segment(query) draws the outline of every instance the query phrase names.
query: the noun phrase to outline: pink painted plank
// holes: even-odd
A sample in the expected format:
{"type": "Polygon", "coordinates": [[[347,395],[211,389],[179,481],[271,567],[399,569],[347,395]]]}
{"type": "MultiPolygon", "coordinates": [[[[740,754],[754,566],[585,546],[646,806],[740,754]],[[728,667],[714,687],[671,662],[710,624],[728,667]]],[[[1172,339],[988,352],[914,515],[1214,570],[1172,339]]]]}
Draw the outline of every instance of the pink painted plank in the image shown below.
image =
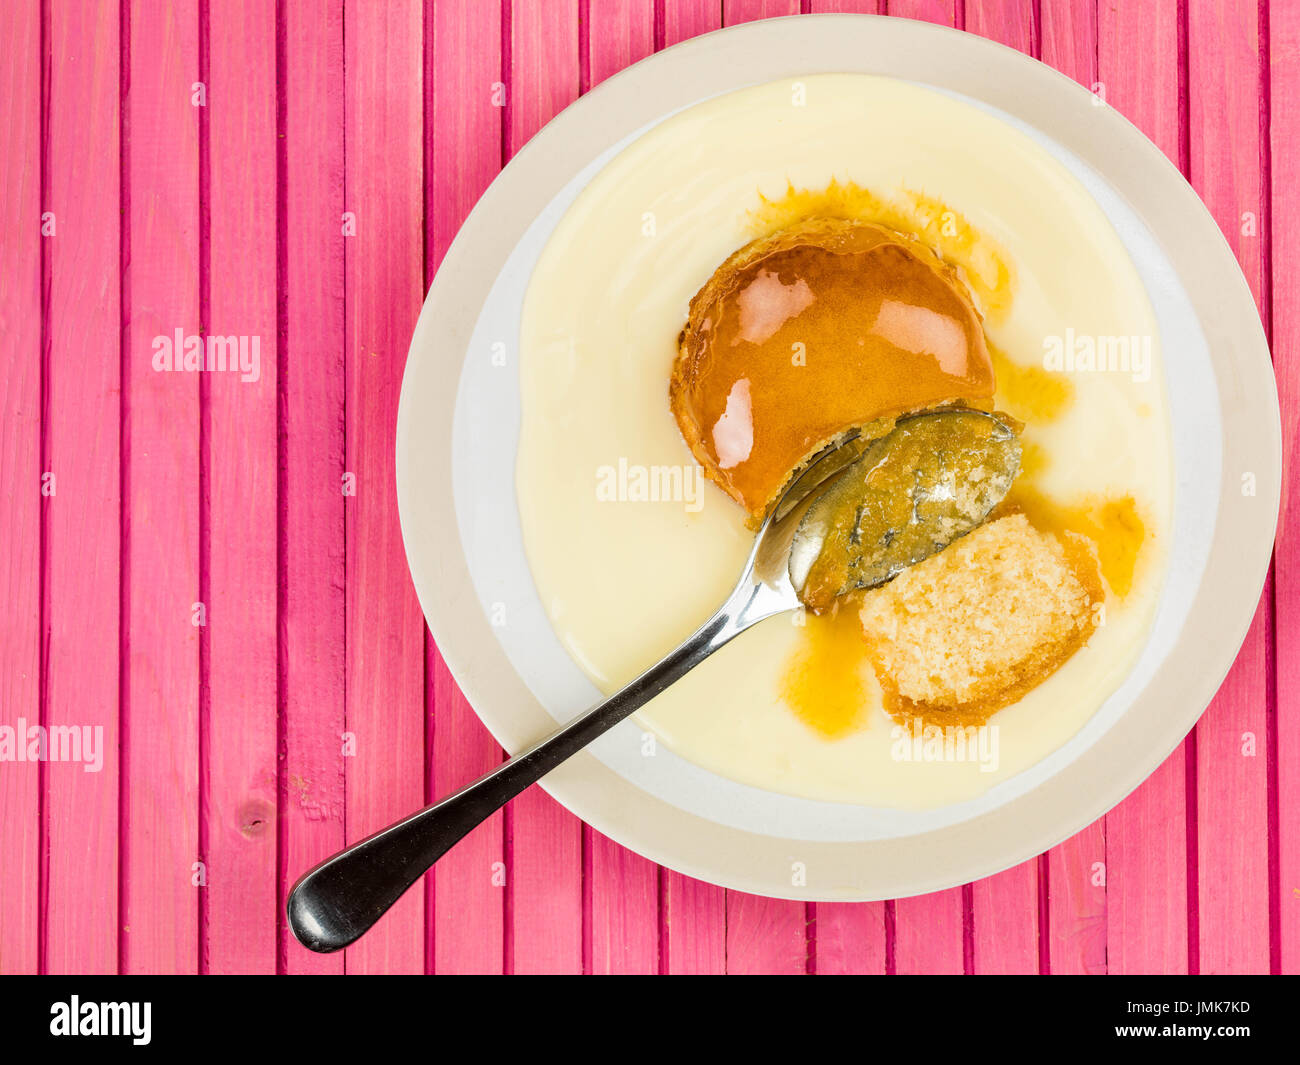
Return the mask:
{"type": "MultiPolygon", "coordinates": [[[[355,736],[356,752],[346,766],[348,838],[359,839],[419,807],[425,798],[424,626],[405,561],[396,508],[393,445],[398,398],[407,349],[423,297],[422,11],[416,0],[397,3],[356,5],[345,9],[346,209],[356,215],[356,235],[346,241],[346,470],[355,476],[355,495],[346,496],[347,618],[347,730],[355,736]]],[[[410,891],[347,955],[348,972],[419,973],[425,966],[424,898],[410,891]]]]}
{"type": "Polygon", "coordinates": [[[199,24],[197,2],[165,6],[133,3],[130,13],[126,212],[129,228],[124,303],[126,309],[124,463],[126,631],[123,635],[127,669],[122,752],[124,795],[122,967],[125,972],[194,972],[198,964],[198,898],[199,716],[199,488],[199,374],[190,372],[157,372],[152,365],[154,338],[199,335],[199,111],[190,100],[199,76],[199,24]]]}
{"type": "Polygon", "coordinates": [[[586,831],[585,906],[589,913],[586,969],[589,973],[601,975],[613,974],[652,975],[659,972],[659,918],[660,906],[657,866],[588,827],[586,831]]]}
{"type": "Polygon", "coordinates": [[[510,11],[511,50],[507,151],[511,157],[548,121],[578,96],[580,72],[578,2],[573,0],[513,0],[510,11]]]}
{"type": "Polygon", "coordinates": [[[501,168],[501,140],[506,104],[501,48],[502,20],[500,6],[469,0],[434,0],[426,27],[430,72],[425,84],[427,219],[426,269],[431,278],[463,222],[481,194],[501,168]]]}
{"type": "Polygon", "coordinates": [[[816,903],[815,908],[815,941],[814,960],[815,972],[820,975],[878,975],[887,972],[887,947],[885,926],[886,906],[883,902],[868,903],[816,903]]]}
{"type": "MultiPolygon", "coordinates": [[[[971,885],[972,933],[972,972],[982,975],[1033,974],[1040,972],[1039,883],[1039,859],[1031,859],[1001,873],[975,882],[971,885]]],[[[1098,929],[1104,948],[1104,926],[1098,929]]]]}
{"type": "MultiPolygon", "coordinates": [[[[1191,747],[1185,742],[1150,778],[1106,817],[1107,968],[1110,973],[1188,972],[1187,768],[1191,747]]],[[[1186,131],[1180,127],[1178,0],[1160,0],[1139,10],[1131,5],[1099,5],[1097,94],[1135,123],[1175,164],[1185,165],[1186,131]]]]}
{"type": "MultiPolygon", "coordinates": [[[[281,156],[278,253],[281,261],[281,373],[277,376],[283,420],[283,465],[279,520],[282,576],[279,669],[283,715],[279,805],[281,901],[300,874],[344,845],[345,620],[344,499],[344,241],[344,139],[343,14],[339,4],[317,9],[288,4],[279,31],[282,67],[280,80],[281,156]]],[[[281,918],[279,969],[292,973],[342,973],[343,954],[321,955],[304,950],[289,934],[281,918]]]]}
{"type": "Polygon", "coordinates": [[[1181,167],[1184,163],[1185,141],[1179,98],[1179,66],[1185,57],[1180,55],[1178,0],[1155,0],[1140,10],[1131,6],[1101,4],[1098,13],[1098,75],[1106,102],[1120,111],[1163,151],[1170,160],[1181,167]]]}
{"type": "Polygon", "coordinates": [[[663,4],[663,46],[667,47],[698,35],[720,29],[722,24],[721,6],[717,0],[676,0],[663,4]]]}
{"type": "MultiPolygon", "coordinates": [[[[576,973],[584,969],[584,847],[592,846],[588,830],[541,789],[534,786],[512,801],[507,811],[510,827],[511,881],[509,927],[514,972],[576,973]]],[[[578,97],[580,76],[578,10],[576,2],[546,3],[541,0],[516,0],[511,4],[509,90],[506,145],[511,156],[557,112],[578,97]]]]}
{"type": "Polygon", "coordinates": [[[674,975],[718,975],[726,973],[726,892],[722,888],[661,868],[661,899],[663,924],[661,972],[674,975]]]}
{"type": "MultiPolygon", "coordinates": [[[[1269,15],[1272,225],[1272,340],[1282,408],[1285,468],[1294,471],[1300,461],[1300,282],[1291,266],[1300,254],[1300,197],[1294,177],[1300,166],[1300,7],[1277,4],[1269,15]]],[[[1280,973],[1300,974],[1300,538],[1300,498],[1294,493],[1294,475],[1283,480],[1283,499],[1275,555],[1277,727],[1277,876],[1278,938],[1275,961],[1280,973]]]]}
{"type": "Polygon", "coordinates": [[[964,922],[966,911],[963,888],[958,887],[931,894],[900,899],[894,902],[895,926],[894,964],[898,974],[960,974],[964,972],[964,922]]]}
{"type": "Polygon", "coordinates": [[[1106,879],[1107,924],[1106,971],[1116,974],[1188,972],[1188,928],[1186,783],[1187,743],[1179,747],[1138,789],[1106,816],[1106,879]]]}
{"type": "Polygon", "coordinates": [[[1259,609],[1241,653],[1207,713],[1197,725],[1199,917],[1199,971],[1203,973],[1268,973],[1270,964],[1268,865],[1267,734],[1265,715],[1265,648],[1269,630],[1266,603],[1259,609]]]}
{"type": "MultiPolygon", "coordinates": [[[[825,13],[878,14],[883,6],[883,0],[812,0],[809,11],[815,14],[825,13]]],[[[819,906],[818,917],[818,937],[823,931],[823,917],[819,906]]],[[[822,955],[819,939],[818,961],[819,965],[818,972],[822,971],[820,966],[822,955]]],[[[883,910],[875,916],[883,921],[883,910]]]]}
{"type": "Polygon", "coordinates": [[[957,12],[955,0],[885,0],[883,13],[897,17],[904,17],[949,26],[957,25],[957,12]]]}
{"type": "MultiPolygon", "coordinates": [[[[502,973],[504,964],[504,919],[507,891],[513,890],[505,863],[502,815],[497,814],[480,826],[437,863],[433,873],[433,972],[484,974],[502,973]]],[[[493,768],[501,759],[501,752],[474,714],[437,652],[431,646],[427,661],[430,674],[433,757],[432,794],[446,795],[493,768]]]]}
{"type": "MultiPolygon", "coordinates": [[[[0,727],[12,729],[40,723],[41,525],[42,256],[41,215],[41,4],[30,0],[0,6],[0,98],[6,102],[5,120],[0,125],[0,173],[6,193],[0,200],[0,361],[6,386],[0,392],[0,541],[5,547],[0,571],[0,713],[0,727]]],[[[38,912],[40,826],[39,765],[6,761],[0,769],[0,974],[37,973],[40,959],[38,912]]]]}
{"type": "MultiPolygon", "coordinates": [[[[653,973],[659,970],[660,906],[657,866],[589,829],[585,833],[589,879],[586,888],[590,911],[590,966],[592,972],[653,973]]],[[[587,48],[580,60],[584,78],[583,91],[625,66],[649,54],[653,49],[653,5],[646,0],[589,0],[587,27],[581,43],[587,48]]]]}
{"type": "MultiPolygon", "coordinates": [[[[1041,931],[1039,927],[1039,883],[1040,861],[1027,861],[998,875],[973,884],[970,895],[972,911],[973,941],[972,962],[975,973],[1031,973],[1039,971],[1039,939],[1041,931]]],[[[1030,55],[1036,54],[1038,47],[1038,28],[1035,23],[1035,6],[1028,0],[991,0],[991,2],[968,5],[965,10],[965,29],[1030,55]]],[[[1071,896],[1058,890],[1053,882],[1052,900],[1071,896]]],[[[1054,934],[1058,925],[1049,922],[1049,928],[1054,934]]]]}
{"type": "MultiPolygon", "coordinates": [[[[1268,867],[1268,747],[1266,646],[1271,640],[1268,605],[1271,589],[1266,586],[1263,603],[1227,680],[1197,728],[1197,785],[1199,964],[1200,972],[1268,972],[1270,958],[1268,867]]],[[[1258,303],[1266,307],[1265,243],[1269,221],[1261,171],[1260,99],[1261,79],[1257,4],[1243,0],[1191,0],[1188,10],[1188,82],[1190,90],[1191,181],[1213,213],[1238,258],[1258,303]]],[[[1250,506],[1245,498],[1234,505],[1250,506]]]]}
{"type": "Polygon", "coordinates": [[[965,7],[965,29],[978,35],[991,39],[1027,54],[1035,54],[1037,47],[1037,29],[1034,18],[1034,4],[1029,0],[981,0],[965,7]]]}
{"type": "Polygon", "coordinates": [[[117,4],[106,3],[82,12],[58,4],[48,7],[50,53],[47,206],[55,214],[56,235],[46,243],[49,266],[49,360],[47,426],[49,465],[56,477],[57,493],[48,500],[47,549],[48,652],[47,711],[49,723],[99,731],[102,767],[95,773],[71,762],[46,766],[48,851],[46,902],[46,968],[49,972],[114,973],[118,964],[119,643],[121,338],[120,169],[119,162],[120,14],[117,4]],[[96,530],[97,546],[87,551],[86,530],[96,530]]]}
{"type": "MultiPolygon", "coordinates": [[[[1048,854],[1047,970],[1053,975],[1104,974],[1108,971],[1108,925],[1110,920],[1105,822],[1099,820],[1048,854]]],[[[1164,911],[1172,908],[1182,919],[1184,910],[1181,900],[1165,901],[1164,911]]]]}
{"type": "Polygon", "coordinates": [[[654,52],[654,0],[589,0],[586,39],[588,50],[586,59],[587,79],[586,88],[593,87],[609,76],[654,52]]]}
{"type": "Polygon", "coordinates": [[[726,952],[727,972],[731,974],[754,975],[800,975],[807,972],[809,956],[807,905],[799,901],[777,900],[736,891],[727,891],[726,952]]]}
{"type": "MultiPolygon", "coordinates": [[[[464,0],[440,0],[427,9],[427,54],[430,65],[425,85],[425,126],[426,282],[431,278],[466,215],[500,168],[504,85],[501,76],[501,6],[464,0]]],[[[432,969],[439,973],[501,973],[505,957],[504,918],[508,894],[515,889],[504,863],[503,814],[496,814],[476,829],[439,862],[430,878],[431,896],[432,969]]],[[[430,704],[431,769],[430,794],[446,795],[494,767],[503,754],[457,688],[433,643],[427,640],[426,691],[430,704]]]]}
{"type": "Polygon", "coordinates": [[[277,85],[275,0],[233,0],[210,8],[208,67],[209,249],[207,331],[210,336],[248,338],[250,372],[214,372],[208,376],[204,456],[210,512],[208,526],[209,667],[205,743],[207,758],[206,830],[209,879],[205,934],[207,971],[214,973],[275,973],[277,958],[277,581],[277,389],[277,85]],[[257,343],[257,365],[251,360],[251,344],[257,343]]]}
{"type": "Polygon", "coordinates": [[[1041,60],[1077,81],[1092,92],[1097,80],[1098,46],[1098,12],[1095,0],[1043,0],[1039,11],[1040,23],[1041,60]]]}
{"type": "Polygon", "coordinates": [[[724,25],[730,26],[745,22],[766,18],[799,14],[801,7],[799,0],[723,0],[722,8],[724,25]]]}

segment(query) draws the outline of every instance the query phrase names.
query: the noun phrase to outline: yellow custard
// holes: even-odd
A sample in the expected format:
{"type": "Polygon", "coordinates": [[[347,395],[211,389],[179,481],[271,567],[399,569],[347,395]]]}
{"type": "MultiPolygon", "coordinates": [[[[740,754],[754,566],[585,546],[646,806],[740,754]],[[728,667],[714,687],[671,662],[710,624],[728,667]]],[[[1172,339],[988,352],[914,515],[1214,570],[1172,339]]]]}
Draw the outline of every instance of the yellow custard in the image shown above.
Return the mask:
{"type": "Polygon", "coordinates": [[[690,108],[655,127],[611,160],[568,211],[542,254],[526,299],[521,336],[522,423],[516,482],[525,546],[538,590],[562,644],[601,689],[611,692],[687,636],[727,595],[753,542],[745,508],[719,486],[694,478],[695,461],[664,399],[692,298],[734,251],[811,215],[861,221],[908,233],[958,273],[982,317],[998,388],[991,403],[1025,421],[1023,474],[1012,497],[1035,524],[1049,520],[1113,544],[1099,555],[1109,585],[1104,616],[1086,645],[1041,684],[992,718],[999,730],[994,762],[916,761],[904,756],[869,664],[855,643],[852,610],[819,618],[775,617],[744,634],[644,708],[637,718],[674,751],[725,777],[802,797],[916,809],[968,799],[1041,759],[1074,735],[1125,676],[1142,647],[1158,597],[1171,499],[1171,455],[1156,323],[1139,277],[1109,222],[1077,181],[1039,146],[1004,122],[962,101],[906,82],[858,75],[821,75],[748,89],[690,108]],[[1043,362],[1048,339],[1066,336],[1149,337],[1152,369],[1144,381],[1122,373],[1064,373],[1043,362]],[[699,491],[652,501],[597,492],[601,468],[672,471],[699,491]]]}

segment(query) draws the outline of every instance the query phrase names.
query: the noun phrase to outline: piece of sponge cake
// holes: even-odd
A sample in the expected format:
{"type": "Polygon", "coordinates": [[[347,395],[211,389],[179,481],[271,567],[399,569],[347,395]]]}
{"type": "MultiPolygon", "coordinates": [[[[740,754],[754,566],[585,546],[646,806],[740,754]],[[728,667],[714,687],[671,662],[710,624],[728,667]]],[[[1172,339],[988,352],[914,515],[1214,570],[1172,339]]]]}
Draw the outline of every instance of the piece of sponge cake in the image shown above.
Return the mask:
{"type": "Polygon", "coordinates": [[[890,713],[905,719],[920,717],[940,723],[976,724],[1036,686],[1086,643],[1097,624],[1097,607],[1105,597],[1088,541],[1068,533],[1059,537],[1038,531],[1018,512],[984,524],[933,556],[903,571],[892,582],[866,594],[860,617],[890,713]]]}

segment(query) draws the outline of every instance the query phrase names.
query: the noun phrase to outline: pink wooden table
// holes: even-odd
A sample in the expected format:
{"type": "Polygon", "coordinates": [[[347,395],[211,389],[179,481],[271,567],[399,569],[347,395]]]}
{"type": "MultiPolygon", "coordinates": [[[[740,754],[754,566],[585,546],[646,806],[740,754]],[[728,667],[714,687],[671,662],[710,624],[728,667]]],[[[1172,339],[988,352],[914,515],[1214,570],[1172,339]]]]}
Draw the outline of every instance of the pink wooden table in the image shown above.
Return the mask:
{"type": "Polygon", "coordinates": [[[801,904],[728,892],[657,867],[601,837],[534,788],[474,833],[346,956],[313,957],[288,937],[278,905],[292,879],[325,854],[477,775],[503,757],[454,685],[425,629],[405,568],[392,484],[393,428],[403,361],[423,294],[459,224],[502,164],[559,109],[624,65],[695,34],[765,15],[880,10],[962,27],[1037,56],[1101,94],[1175,159],[1210,207],[1239,258],[1275,347],[1288,456],[1295,452],[1300,411],[1300,282],[1286,265],[1300,254],[1300,5],[1237,0],[865,0],[503,0],[299,2],[295,0],[8,0],[0,6],[0,403],[0,724],[102,727],[102,767],[58,761],[0,761],[0,972],[1300,972],[1300,503],[1285,490],[1274,571],[1237,664],[1192,737],[1122,806],[1059,847],[999,876],[925,897],[875,904],[801,904]],[[255,337],[259,374],[154,372],[154,338],[176,334],[255,337]]]}

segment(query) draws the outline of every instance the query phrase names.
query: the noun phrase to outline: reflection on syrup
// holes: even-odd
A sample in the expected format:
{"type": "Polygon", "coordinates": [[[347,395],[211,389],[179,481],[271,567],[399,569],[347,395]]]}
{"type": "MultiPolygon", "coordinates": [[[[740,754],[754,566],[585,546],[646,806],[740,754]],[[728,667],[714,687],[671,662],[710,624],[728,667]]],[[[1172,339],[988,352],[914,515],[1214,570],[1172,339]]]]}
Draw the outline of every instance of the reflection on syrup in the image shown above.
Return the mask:
{"type": "Polygon", "coordinates": [[[869,719],[869,706],[878,701],[858,617],[861,604],[861,594],[850,594],[840,599],[833,610],[821,615],[805,614],[800,640],[785,668],[781,698],[806,726],[827,739],[837,739],[864,727],[869,719]]]}
{"type": "Polygon", "coordinates": [[[820,191],[788,185],[785,194],[773,200],[760,195],[760,206],[750,212],[752,232],[761,236],[783,229],[805,218],[818,217],[858,220],[879,224],[897,232],[914,235],[954,268],[975,296],[981,313],[994,324],[1003,321],[1010,309],[1017,284],[1011,259],[994,238],[975,227],[956,209],[931,196],[909,189],[890,199],[849,181],[842,183],[834,179],[820,191]]]}
{"type": "Polygon", "coordinates": [[[977,311],[949,268],[919,244],[879,226],[813,218],[740,250],[718,269],[693,302],[670,389],[673,409],[684,436],[709,476],[751,513],[760,517],[796,467],[840,433],[873,420],[956,400],[987,401],[993,394],[993,370],[977,311]]]}

